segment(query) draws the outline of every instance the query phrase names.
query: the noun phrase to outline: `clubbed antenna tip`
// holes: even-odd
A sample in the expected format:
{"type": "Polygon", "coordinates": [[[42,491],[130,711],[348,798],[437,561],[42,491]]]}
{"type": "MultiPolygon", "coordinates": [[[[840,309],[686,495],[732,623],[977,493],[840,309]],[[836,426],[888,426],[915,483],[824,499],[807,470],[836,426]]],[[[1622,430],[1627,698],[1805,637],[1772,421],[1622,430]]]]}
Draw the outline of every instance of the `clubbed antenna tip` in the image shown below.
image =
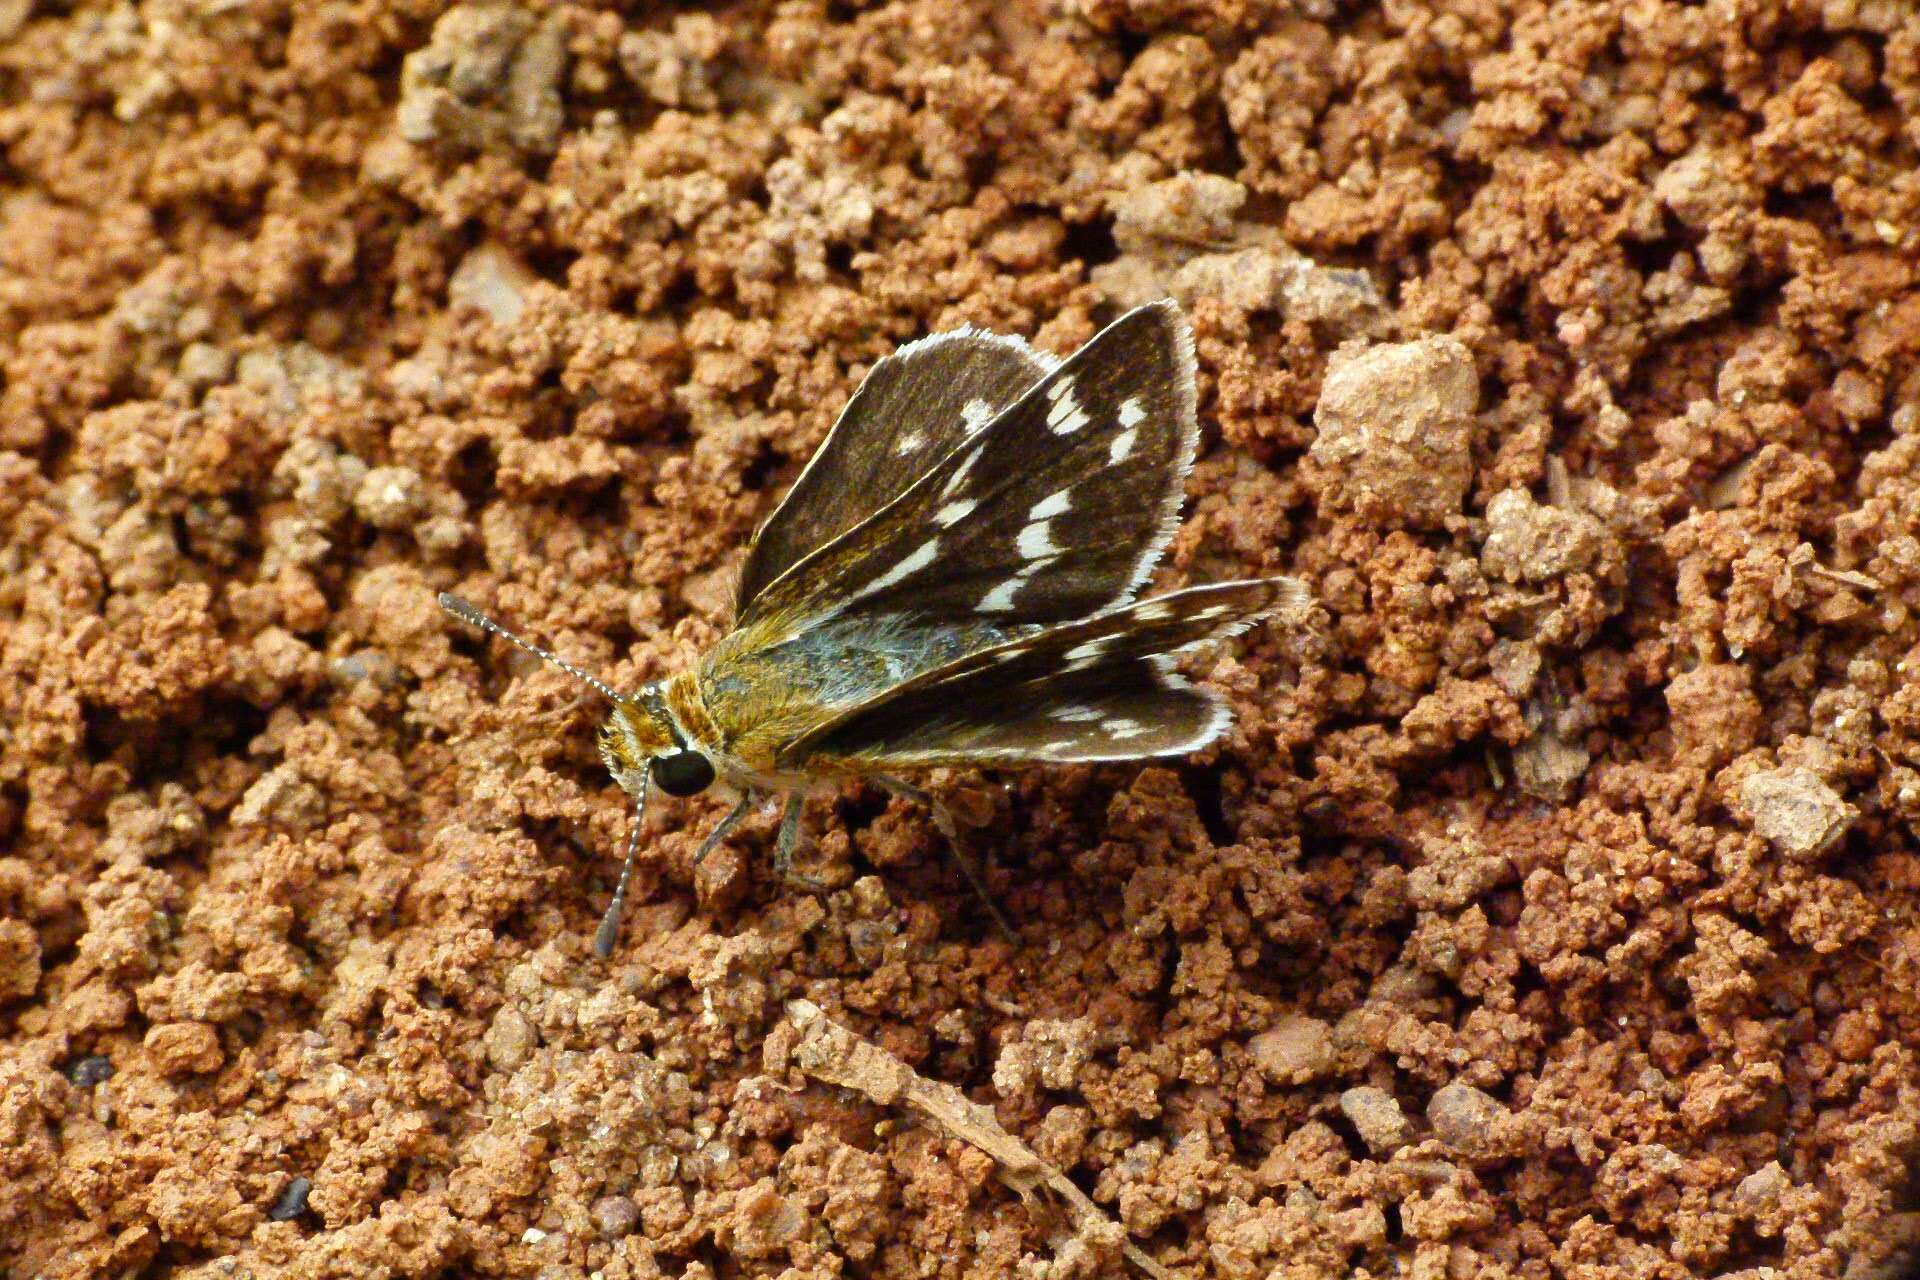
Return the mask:
{"type": "Polygon", "coordinates": [[[641,828],[646,813],[646,802],[651,776],[651,761],[643,767],[641,782],[632,813],[625,857],[614,894],[593,938],[593,952],[601,961],[610,958],[617,944],[621,920],[630,886],[641,828]]]}

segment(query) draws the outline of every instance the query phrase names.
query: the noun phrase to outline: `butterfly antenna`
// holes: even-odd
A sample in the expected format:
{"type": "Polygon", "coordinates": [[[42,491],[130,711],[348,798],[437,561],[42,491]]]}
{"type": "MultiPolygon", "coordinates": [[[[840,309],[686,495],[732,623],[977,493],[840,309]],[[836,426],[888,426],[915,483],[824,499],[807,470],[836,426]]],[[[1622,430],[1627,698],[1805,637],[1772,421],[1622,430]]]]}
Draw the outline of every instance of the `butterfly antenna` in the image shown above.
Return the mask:
{"type": "Polygon", "coordinates": [[[439,604],[447,613],[472,626],[505,639],[527,652],[558,667],[594,688],[609,699],[617,702],[621,700],[618,693],[603,681],[552,653],[521,638],[482,613],[470,603],[450,593],[443,592],[438,595],[439,604]]]}
{"type": "Polygon", "coordinates": [[[641,782],[633,813],[625,857],[613,897],[596,931],[593,943],[594,954],[602,961],[610,957],[617,943],[622,915],[631,879],[650,781],[651,765],[650,761],[643,766],[641,782]]]}

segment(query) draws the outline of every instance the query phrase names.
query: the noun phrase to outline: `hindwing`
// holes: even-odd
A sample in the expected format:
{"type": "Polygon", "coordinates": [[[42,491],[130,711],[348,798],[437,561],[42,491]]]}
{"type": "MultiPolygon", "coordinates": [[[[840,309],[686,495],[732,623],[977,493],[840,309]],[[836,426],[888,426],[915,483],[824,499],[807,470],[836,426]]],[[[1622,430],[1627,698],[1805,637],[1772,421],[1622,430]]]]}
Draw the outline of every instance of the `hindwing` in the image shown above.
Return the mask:
{"type": "Polygon", "coordinates": [[[1289,577],[1204,585],[1119,607],[1100,615],[1038,631],[977,651],[895,686],[795,739],[778,754],[782,767],[799,769],[825,765],[862,771],[969,761],[1085,761],[1127,759],[1197,751],[1226,727],[1226,709],[1212,695],[1188,685],[1170,670],[1169,654],[1243,630],[1271,612],[1297,615],[1309,601],[1303,584],[1289,577]]]}
{"type": "Polygon", "coordinates": [[[831,736],[810,760],[842,770],[877,773],[952,765],[996,765],[1092,763],[1192,753],[1214,740],[1229,722],[1230,711],[1215,695],[1192,686],[1148,659],[1105,663],[1098,672],[1063,673],[1029,686],[1000,687],[989,676],[969,678],[969,698],[993,698],[998,711],[946,703],[931,718],[859,723],[831,736]]]}

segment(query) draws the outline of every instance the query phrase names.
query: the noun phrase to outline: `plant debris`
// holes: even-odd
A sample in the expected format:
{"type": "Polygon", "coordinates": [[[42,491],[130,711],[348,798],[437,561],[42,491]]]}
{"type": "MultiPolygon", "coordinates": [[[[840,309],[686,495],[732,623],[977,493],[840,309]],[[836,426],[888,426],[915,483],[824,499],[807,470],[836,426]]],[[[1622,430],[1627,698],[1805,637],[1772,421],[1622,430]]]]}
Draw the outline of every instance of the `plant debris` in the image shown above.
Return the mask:
{"type": "Polygon", "coordinates": [[[823,1082],[858,1091],[882,1107],[907,1106],[924,1113],[953,1136],[982,1150],[996,1162],[1000,1179],[1026,1201],[1041,1187],[1055,1194],[1068,1205],[1077,1231],[1072,1244],[1080,1250],[1118,1248],[1128,1261],[1155,1280],[1170,1280],[1171,1273],[1125,1239],[1118,1225],[1060,1170],[1050,1165],[1002,1128],[990,1109],[972,1101],[951,1085],[925,1079],[887,1052],[830,1021],[815,1004],[796,999],[787,1003],[786,1016],[802,1036],[785,1050],[793,1065],[801,1072],[823,1082]]]}

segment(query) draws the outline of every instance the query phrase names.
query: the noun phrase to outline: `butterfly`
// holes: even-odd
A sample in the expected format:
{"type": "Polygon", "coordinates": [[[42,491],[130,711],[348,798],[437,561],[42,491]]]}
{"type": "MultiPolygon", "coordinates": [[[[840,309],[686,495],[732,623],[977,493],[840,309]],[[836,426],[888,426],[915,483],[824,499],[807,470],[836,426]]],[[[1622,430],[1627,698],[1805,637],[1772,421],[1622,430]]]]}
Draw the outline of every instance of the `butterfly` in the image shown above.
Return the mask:
{"type": "MultiPolygon", "coordinates": [[[[1288,576],[1222,582],[1137,600],[1175,528],[1198,438],[1194,344],[1182,312],[1169,300],[1130,310],[1063,361],[1012,337],[969,328],[934,334],[879,360],[857,388],[830,433],[751,542],[739,580],[733,625],[694,668],[625,694],[515,635],[453,595],[439,597],[450,614],[513,642],[595,686],[613,705],[598,737],[603,761],[636,806],[621,875],[593,946],[603,959],[614,949],[649,790],[685,798],[720,787],[736,801],[695,854],[702,859],[767,792],[784,796],[775,868],[790,880],[804,795],[855,778],[930,804],[932,799],[897,776],[934,767],[1084,763],[1187,754],[1211,744],[1230,723],[1226,703],[1174,671],[1172,654],[1236,632],[1277,611],[1296,618],[1309,602],[1304,584],[1288,576]]],[[[952,839],[952,819],[935,803],[936,824],[952,839]]]]}

